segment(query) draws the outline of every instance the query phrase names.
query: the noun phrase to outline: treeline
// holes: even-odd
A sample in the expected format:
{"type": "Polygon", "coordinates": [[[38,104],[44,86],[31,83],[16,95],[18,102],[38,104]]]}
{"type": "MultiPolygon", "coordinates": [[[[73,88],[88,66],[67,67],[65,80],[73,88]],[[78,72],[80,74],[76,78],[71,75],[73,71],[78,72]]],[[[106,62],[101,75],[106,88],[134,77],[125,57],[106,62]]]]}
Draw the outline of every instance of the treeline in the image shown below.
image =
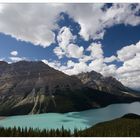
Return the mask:
{"type": "Polygon", "coordinates": [[[48,130],[44,129],[43,130],[36,128],[38,129],[28,128],[19,128],[21,127],[15,128],[17,127],[12,128],[8,128],[0,127],[0,137],[68,137],[72,136],[72,134],[70,130],[67,130],[62,127],[61,129],[52,129],[48,130]]]}
{"type": "Polygon", "coordinates": [[[127,114],[129,115],[126,115],[121,118],[106,122],[100,123],[90,128],[83,130],[81,130],[75,129],[73,133],[72,131],[66,129],[65,130],[63,126],[61,129],[54,129],[48,130],[44,129],[44,130],[29,128],[15,128],[17,127],[11,128],[6,128],[0,127],[0,136],[3,137],[140,137],[140,116],[138,116],[131,114],[127,114]]]}

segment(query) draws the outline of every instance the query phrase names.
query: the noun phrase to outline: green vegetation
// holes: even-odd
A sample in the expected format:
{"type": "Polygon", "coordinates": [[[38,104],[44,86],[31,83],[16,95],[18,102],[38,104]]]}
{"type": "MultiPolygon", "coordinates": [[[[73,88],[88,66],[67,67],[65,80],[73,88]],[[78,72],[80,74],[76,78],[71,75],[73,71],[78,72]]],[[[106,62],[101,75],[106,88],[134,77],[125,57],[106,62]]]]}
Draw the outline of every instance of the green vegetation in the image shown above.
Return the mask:
{"type": "Polygon", "coordinates": [[[100,123],[92,127],[82,131],[75,129],[73,134],[70,130],[67,130],[63,128],[54,130],[55,129],[49,130],[44,130],[36,129],[28,128],[30,129],[24,128],[25,129],[17,128],[0,128],[0,136],[3,137],[139,137],[140,135],[140,116],[133,114],[128,114],[118,119],[117,119],[111,121],[100,123]]]}
{"type": "Polygon", "coordinates": [[[104,137],[140,137],[140,117],[139,115],[131,114],[127,114],[120,118],[113,120],[101,123],[98,124],[94,126],[83,131],[79,132],[80,136],[84,136],[89,137],[87,136],[104,137]]]}
{"type": "Polygon", "coordinates": [[[35,129],[30,128],[28,129],[26,128],[22,129],[19,127],[20,128],[13,127],[15,128],[0,128],[0,136],[3,137],[69,137],[73,134],[71,134],[70,130],[66,130],[62,127],[59,131],[59,129],[53,130],[55,129],[49,130],[43,129],[45,130],[35,129]]]}

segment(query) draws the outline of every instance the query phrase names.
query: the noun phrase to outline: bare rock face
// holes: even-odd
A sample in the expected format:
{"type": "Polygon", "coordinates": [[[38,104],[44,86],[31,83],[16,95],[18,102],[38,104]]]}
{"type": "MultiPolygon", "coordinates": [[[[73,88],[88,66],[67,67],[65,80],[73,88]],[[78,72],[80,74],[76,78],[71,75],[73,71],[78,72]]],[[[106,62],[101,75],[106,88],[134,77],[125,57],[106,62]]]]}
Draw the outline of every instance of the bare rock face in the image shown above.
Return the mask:
{"type": "Polygon", "coordinates": [[[80,79],[83,84],[88,87],[99,90],[99,91],[103,91],[107,93],[121,95],[125,93],[123,92],[129,92],[128,88],[126,87],[120,82],[114,78],[112,77],[105,77],[98,73],[94,71],[90,71],[92,72],[82,73],[78,75],[75,76],[79,79],[80,79]]]}
{"type": "Polygon", "coordinates": [[[1,95],[6,93],[9,94],[9,90],[12,89],[12,90],[10,93],[19,95],[24,94],[25,94],[26,91],[28,94],[34,89],[45,89],[43,90],[42,90],[42,94],[53,94],[53,91],[54,93],[56,89],[63,89],[68,88],[72,90],[79,88],[81,85],[81,81],[75,78],[72,78],[69,76],[59,71],[55,70],[42,62],[32,62],[22,61],[20,62],[15,63],[7,65],[6,65],[3,72],[1,72],[0,83],[1,81],[0,92],[1,95]],[[8,92],[3,92],[3,91],[7,91],[8,92]]]}
{"type": "Polygon", "coordinates": [[[16,63],[9,64],[0,60],[0,115],[6,116],[9,115],[14,115],[31,114],[51,112],[62,112],[77,111],[95,108],[107,105],[113,103],[138,101],[140,98],[132,96],[121,96],[121,94],[116,94],[121,90],[126,88],[123,85],[113,78],[112,77],[104,78],[101,74],[94,72],[83,74],[83,73],[77,76],[69,76],[59,71],[52,68],[40,61],[36,62],[21,61],[16,63]],[[106,94],[110,92],[112,94],[106,94]]]}
{"type": "MultiPolygon", "coordinates": [[[[33,62],[21,61],[16,63],[10,64],[5,63],[7,62],[0,62],[0,111],[12,110],[13,113],[15,109],[23,106],[27,106],[29,105],[28,109],[24,109],[23,113],[27,111],[27,113],[35,113],[46,112],[45,108],[43,108],[48,106],[46,105],[50,103],[54,105],[55,105],[54,96],[55,98],[56,91],[60,91],[62,92],[66,90],[71,91],[77,90],[80,89],[82,84],[80,80],[74,77],[71,77],[65,74],[50,67],[42,62],[33,62]],[[6,110],[3,110],[4,107],[6,107],[6,110]]],[[[21,111],[19,110],[22,114],[22,109],[21,110],[21,111]]],[[[10,114],[9,112],[7,111],[8,114],[10,114]]]]}

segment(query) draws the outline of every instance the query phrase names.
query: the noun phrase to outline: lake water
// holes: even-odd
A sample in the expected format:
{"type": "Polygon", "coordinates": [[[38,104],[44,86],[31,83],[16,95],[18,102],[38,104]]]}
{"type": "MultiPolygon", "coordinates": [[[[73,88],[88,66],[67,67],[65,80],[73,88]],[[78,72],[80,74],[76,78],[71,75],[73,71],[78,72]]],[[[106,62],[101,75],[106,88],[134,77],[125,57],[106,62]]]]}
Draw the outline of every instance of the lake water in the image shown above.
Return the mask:
{"type": "Polygon", "coordinates": [[[140,102],[133,102],[135,103],[125,104],[116,104],[110,105],[106,107],[98,109],[94,109],[78,112],[71,112],[62,114],[58,113],[49,113],[34,115],[29,115],[17,116],[7,117],[6,119],[2,120],[0,120],[0,126],[7,127],[12,127],[16,126],[17,127],[19,126],[23,128],[25,127],[29,128],[28,127],[44,129],[44,128],[49,129],[54,128],[54,129],[58,128],[62,128],[63,125],[65,129],[69,129],[74,130],[74,128],[83,129],[87,128],[97,123],[106,121],[110,120],[123,116],[124,114],[131,113],[139,114],[140,116],[140,102]]]}

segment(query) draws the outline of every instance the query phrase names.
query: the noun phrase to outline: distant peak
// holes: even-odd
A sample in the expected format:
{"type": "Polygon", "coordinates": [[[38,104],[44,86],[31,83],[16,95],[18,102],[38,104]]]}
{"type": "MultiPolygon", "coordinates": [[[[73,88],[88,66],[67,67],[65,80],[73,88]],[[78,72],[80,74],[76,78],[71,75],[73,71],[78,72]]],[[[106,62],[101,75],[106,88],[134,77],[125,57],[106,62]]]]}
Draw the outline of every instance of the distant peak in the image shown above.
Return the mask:
{"type": "Polygon", "coordinates": [[[97,75],[102,77],[102,75],[101,74],[97,72],[92,70],[93,71],[88,72],[84,72],[77,74],[80,75],[84,75],[82,74],[86,75],[84,74],[89,75],[97,75]]]}
{"type": "Polygon", "coordinates": [[[0,61],[0,65],[4,65],[3,64],[7,65],[8,63],[4,61],[0,61]]]}

